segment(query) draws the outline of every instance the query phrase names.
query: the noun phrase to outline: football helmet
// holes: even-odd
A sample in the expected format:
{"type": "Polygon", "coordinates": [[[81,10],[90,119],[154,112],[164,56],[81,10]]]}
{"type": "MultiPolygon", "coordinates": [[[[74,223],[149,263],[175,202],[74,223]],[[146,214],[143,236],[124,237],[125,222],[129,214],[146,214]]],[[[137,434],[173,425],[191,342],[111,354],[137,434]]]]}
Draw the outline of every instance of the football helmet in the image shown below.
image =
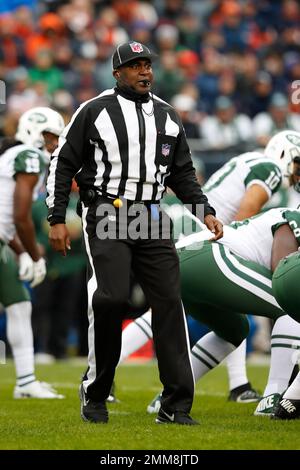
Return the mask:
{"type": "Polygon", "coordinates": [[[32,146],[39,149],[44,149],[45,142],[42,132],[49,132],[59,136],[62,132],[65,125],[62,116],[57,112],[47,107],[35,107],[22,114],[19,120],[17,131],[15,137],[16,139],[24,144],[32,146]]]}
{"type": "Polygon", "coordinates": [[[276,161],[282,172],[284,185],[289,186],[290,184],[289,179],[293,174],[293,161],[298,158],[300,159],[300,132],[295,131],[291,130],[286,130],[278,133],[273,136],[268,143],[263,153],[269,158],[271,158],[276,161]]]}
{"type": "Polygon", "coordinates": [[[300,275],[300,251],[291,254],[281,260],[275,270],[272,277],[272,288],[274,296],[281,307],[284,311],[297,321],[300,321],[300,293],[298,283],[300,275]]]}

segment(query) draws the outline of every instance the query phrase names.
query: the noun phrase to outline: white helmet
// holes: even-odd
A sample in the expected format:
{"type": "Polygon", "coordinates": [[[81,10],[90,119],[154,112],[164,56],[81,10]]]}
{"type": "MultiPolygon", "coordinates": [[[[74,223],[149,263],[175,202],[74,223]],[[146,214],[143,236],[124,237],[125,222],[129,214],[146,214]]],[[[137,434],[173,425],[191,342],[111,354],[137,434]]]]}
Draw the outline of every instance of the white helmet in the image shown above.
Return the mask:
{"type": "Polygon", "coordinates": [[[274,159],[278,165],[281,169],[283,177],[286,178],[293,174],[293,166],[292,164],[295,158],[300,158],[300,132],[295,131],[291,130],[286,130],[278,133],[273,136],[268,143],[264,151],[265,155],[270,158],[274,159]]]}
{"type": "Polygon", "coordinates": [[[58,136],[62,133],[65,125],[62,116],[57,112],[47,107],[35,107],[22,114],[19,120],[18,127],[15,137],[16,139],[24,144],[32,146],[43,150],[45,142],[42,133],[46,131],[54,134],[58,136]]]}

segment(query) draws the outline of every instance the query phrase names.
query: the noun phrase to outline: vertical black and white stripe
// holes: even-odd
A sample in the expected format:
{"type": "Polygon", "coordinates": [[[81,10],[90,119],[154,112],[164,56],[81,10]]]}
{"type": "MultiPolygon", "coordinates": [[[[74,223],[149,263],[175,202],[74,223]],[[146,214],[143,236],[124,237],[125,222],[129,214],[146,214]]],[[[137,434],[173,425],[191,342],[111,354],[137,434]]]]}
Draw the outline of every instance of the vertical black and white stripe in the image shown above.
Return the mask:
{"type": "Polygon", "coordinates": [[[172,188],[184,203],[205,203],[206,213],[214,213],[196,180],[190,154],[181,121],[172,107],[154,95],[146,102],[132,100],[117,89],[110,89],[81,105],[66,128],[59,141],[59,146],[52,157],[47,185],[48,196],[46,201],[48,206],[50,223],[63,223],[72,179],[76,174],[76,180],[80,188],[96,187],[103,195],[122,196],[128,200],[143,201],[159,201],[167,185],[172,188]],[[189,199],[185,200],[185,194],[189,194],[189,199]]]}

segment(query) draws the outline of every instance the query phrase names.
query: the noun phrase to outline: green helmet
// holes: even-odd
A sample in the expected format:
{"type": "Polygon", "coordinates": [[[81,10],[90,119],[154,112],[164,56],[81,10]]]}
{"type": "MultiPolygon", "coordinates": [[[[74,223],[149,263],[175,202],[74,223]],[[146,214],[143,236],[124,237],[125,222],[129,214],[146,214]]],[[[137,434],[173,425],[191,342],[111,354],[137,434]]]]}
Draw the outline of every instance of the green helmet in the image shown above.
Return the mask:
{"type": "Polygon", "coordinates": [[[272,287],[274,296],[281,307],[284,311],[297,321],[300,321],[300,287],[299,283],[300,277],[300,252],[295,252],[284,258],[280,261],[273,274],[272,281],[272,287]]]}

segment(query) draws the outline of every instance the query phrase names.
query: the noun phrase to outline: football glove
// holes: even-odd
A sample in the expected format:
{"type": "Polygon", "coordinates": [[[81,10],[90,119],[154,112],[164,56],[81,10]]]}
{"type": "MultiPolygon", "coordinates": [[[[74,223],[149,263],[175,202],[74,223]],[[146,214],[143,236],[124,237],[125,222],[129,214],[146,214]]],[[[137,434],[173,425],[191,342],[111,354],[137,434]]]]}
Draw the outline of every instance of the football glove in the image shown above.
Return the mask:
{"type": "Polygon", "coordinates": [[[44,258],[40,258],[38,261],[33,263],[33,274],[32,281],[30,284],[31,287],[34,287],[41,283],[44,279],[46,275],[46,263],[44,258]]]}
{"type": "Polygon", "coordinates": [[[29,281],[33,279],[33,267],[34,263],[32,259],[28,253],[26,252],[25,252],[19,255],[19,276],[20,280],[25,281],[29,281]]]}

